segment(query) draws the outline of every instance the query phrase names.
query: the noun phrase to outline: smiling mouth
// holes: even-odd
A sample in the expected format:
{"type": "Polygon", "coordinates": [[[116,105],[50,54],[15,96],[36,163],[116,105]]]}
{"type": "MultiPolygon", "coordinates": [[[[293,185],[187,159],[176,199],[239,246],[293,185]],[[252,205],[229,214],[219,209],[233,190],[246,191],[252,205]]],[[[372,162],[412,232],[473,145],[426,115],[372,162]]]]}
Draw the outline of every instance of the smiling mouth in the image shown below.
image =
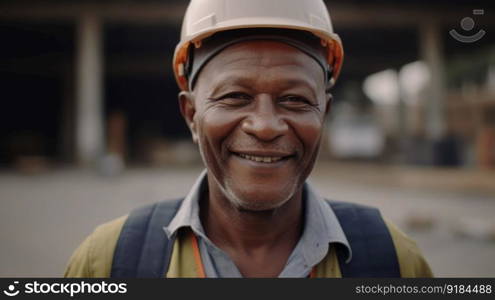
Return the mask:
{"type": "Polygon", "coordinates": [[[255,155],[251,155],[240,153],[234,153],[235,155],[244,159],[249,160],[256,162],[267,163],[265,164],[274,163],[290,158],[290,156],[265,156],[255,155]]]}

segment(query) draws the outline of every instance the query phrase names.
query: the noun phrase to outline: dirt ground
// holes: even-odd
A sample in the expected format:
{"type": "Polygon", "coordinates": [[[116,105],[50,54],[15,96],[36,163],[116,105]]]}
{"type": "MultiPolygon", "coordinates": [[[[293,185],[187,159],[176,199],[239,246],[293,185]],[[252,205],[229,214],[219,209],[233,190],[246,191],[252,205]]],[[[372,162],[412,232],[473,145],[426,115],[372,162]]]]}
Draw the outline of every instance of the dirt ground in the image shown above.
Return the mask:
{"type": "MultiPolygon", "coordinates": [[[[0,277],[57,277],[63,274],[67,261],[75,248],[97,225],[127,213],[134,207],[168,198],[182,196],[187,192],[201,170],[200,166],[183,168],[176,167],[151,169],[132,168],[117,176],[106,177],[89,170],[71,169],[60,169],[35,175],[24,175],[11,171],[0,172],[0,277]]],[[[348,163],[330,163],[320,162],[310,178],[311,182],[325,197],[337,200],[357,202],[379,207],[384,215],[417,241],[437,277],[495,277],[495,171],[451,170],[406,168],[348,163]]]]}

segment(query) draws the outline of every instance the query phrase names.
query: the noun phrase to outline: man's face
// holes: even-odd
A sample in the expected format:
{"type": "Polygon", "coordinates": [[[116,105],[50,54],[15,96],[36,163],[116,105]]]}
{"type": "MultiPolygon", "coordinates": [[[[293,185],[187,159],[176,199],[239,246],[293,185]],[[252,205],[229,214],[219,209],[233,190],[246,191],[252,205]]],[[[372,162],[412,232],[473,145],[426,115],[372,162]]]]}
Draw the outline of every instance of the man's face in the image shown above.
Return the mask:
{"type": "Polygon", "coordinates": [[[230,46],[212,59],[203,69],[198,79],[194,92],[189,97],[181,95],[181,109],[192,131],[194,140],[198,143],[203,160],[208,170],[208,178],[237,208],[257,211],[274,209],[284,204],[299,191],[313,167],[318,151],[324,121],[328,108],[328,96],[325,92],[324,73],[320,66],[311,58],[295,48],[281,43],[266,41],[251,41],[230,46]]]}

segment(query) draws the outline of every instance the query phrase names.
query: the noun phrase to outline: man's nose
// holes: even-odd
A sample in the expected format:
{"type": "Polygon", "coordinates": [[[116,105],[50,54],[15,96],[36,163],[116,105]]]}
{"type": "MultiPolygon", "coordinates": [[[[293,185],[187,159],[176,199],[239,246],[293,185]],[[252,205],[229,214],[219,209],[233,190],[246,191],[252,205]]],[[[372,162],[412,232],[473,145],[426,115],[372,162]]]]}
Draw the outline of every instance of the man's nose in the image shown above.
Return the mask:
{"type": "Polygon", "coordinates": [[[260,95],[255,100],[255,105],[247,117],[243,120],[242,127],[243,131],[263,141],[271,141],[285,134],[289,127],[285,121],[277,111],[276,103],[272,97],[268,95],[260,95]]]}

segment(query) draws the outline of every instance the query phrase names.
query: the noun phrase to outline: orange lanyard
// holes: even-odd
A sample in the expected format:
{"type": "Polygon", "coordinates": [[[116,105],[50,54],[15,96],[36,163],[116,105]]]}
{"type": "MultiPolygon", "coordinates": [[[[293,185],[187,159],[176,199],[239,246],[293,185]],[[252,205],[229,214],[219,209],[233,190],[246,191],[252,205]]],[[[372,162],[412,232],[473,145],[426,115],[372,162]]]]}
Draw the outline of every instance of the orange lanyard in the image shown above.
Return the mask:
{"type": "Polygon", "coordinates": [[[198,242],[196,235],[191,231],[192,241],[193,251],[198,273],[198,278],[206,278],[206,274],[205,273],[203,264],[201,258],[198,242]]]}
{"type": "Polygon", "coordinates": [[[316,266],[314,266],[311,271],[309,277],[310,278],[317,278],[316,270],[316,266]]]}
{"type": "MultiPolygon", "coordinates": [[[[196,236],[191,230],[191,234],[193,250],[196,266],[197,266],[198,278],[206,278],[206,276],[203,263],[201,259],[201,255],[200,253],[198,241],[196,236]]],[[[317,266],[313,267],[310,273],[309,278],[315,278],[317,277],[316,272],[316,267],[317,266]]]]}

